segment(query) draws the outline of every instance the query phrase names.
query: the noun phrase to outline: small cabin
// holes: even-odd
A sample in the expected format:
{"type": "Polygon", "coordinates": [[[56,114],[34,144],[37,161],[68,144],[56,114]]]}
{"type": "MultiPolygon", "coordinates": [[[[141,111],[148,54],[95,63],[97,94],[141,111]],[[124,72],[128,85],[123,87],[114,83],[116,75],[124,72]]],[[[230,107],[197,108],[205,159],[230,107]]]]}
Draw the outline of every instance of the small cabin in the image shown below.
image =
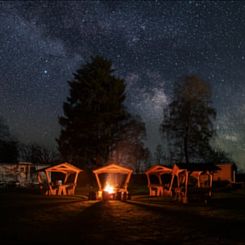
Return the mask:
{"type": "Polygon", "coordinates": [[[15,187],[25,187],[32,183],[32,176],[33,168],[32,163],[26,162],[20,162],[16,163],[0,163],[0,183],[7,185],[11,185],[10,184],[17,186],[15,187]]]}
{"type": "Polygon", "coordinates": [[[235,164],[233,163],[221,163],[216,165],[220,168],[214,173],[213,180],[216,181],[229,181],[231,183],[235,183],[236,181],[236,173],[237,169],[235,164]]]}
{"type": "Polygon", "coordinates": [[[172,174],[172,170],[170,167],[158,164],[154,165],[144,172],[146,173],[147,178],[149,193],[150,196],[156,196],[167,195],[171,195],[170,186],[171,179],[172,174]]]}

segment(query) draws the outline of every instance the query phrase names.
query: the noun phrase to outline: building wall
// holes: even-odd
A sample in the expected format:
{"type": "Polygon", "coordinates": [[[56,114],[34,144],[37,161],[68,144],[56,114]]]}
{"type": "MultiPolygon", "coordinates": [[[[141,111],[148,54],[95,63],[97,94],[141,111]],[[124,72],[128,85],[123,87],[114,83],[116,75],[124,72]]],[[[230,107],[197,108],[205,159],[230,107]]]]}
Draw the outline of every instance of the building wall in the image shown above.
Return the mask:
{"type": "Polygon", "coordinates": [[[18,168],[17,164],[0,164],[0,182],[7,182],[18,181],[17,177],[18,173],[18,168]]]}
{"type": "Polygon", "coordinates": [[[17,163],[1,163],[0,166],[0,182],[8,184],[9,183],[15,183],[18,185],[23,187],[31,183],[31,168],[32,164],[30,163],[24,162],[21,162],[17,163]]]}
{"type": "Polygon", "coordinates": [[[216,181],[224,181],[235,182],[235,173],[234,164],[230,163],[226,163],[228,164],[217,164],[217,166],[221,169],[214,173],[213,180],[216,181]]]}

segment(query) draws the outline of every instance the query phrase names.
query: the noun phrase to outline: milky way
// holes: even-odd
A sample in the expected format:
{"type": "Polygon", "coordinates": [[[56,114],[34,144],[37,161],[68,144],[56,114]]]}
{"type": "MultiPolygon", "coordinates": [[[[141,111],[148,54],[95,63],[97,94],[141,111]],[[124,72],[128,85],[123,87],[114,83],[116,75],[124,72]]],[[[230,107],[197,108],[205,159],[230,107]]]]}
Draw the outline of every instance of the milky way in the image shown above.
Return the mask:
{"type": "Polygon", "coordinates": [[[55,146],[55,137],[59,135],[58,115],[62,115],[62,105],[68,94],[68,80],[72,79],[72,73],[91,56],[99,54],[111,59],[117,75],[125,79],[127,86],[127,97],[126,104],[131,112],[140,114],[146,123],[148,136],[147,144],[154,151],[156,144],[160,142],[158,130],[163,108],[171,98],[171,89],[174,80],[183,75],[192,73],[197,74],[212,85],[213,95],[213,104],[217,111],[217,136],[214,144],[231,154],[240,167],[245,168],[245,62],[245,3],[241,1],[216,2],[212,1],[183,1],[179,2],[147,1],[70,1],[58,2],[54,1],[22,2],[0,2],[0,114],[6,121],[12,132],[21,142],[36,142],[51,147],[55,146]]]}

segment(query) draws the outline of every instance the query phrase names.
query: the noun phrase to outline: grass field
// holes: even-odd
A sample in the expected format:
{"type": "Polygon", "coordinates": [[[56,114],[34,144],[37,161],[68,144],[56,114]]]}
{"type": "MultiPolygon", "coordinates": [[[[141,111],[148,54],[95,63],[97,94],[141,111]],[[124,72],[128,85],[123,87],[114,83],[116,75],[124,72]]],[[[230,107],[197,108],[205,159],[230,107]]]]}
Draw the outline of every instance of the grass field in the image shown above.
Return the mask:
{"type": "Polygon", "coordinates": [[[90,201],[86,199],[84,195],[79,195],[67,197],[63,196],[59,197],[47,196],[22,192],[10,192],[0,193],[0,215],[1,219],[0,228],[0,244],[46,244],[50,242],[54,244],[71,244],[79,242],[83,244],[97,244],[102,242],[109,244],[222,244],[245,244],[245,235],[243,231],[245,224],[245,189],[215,193],[213,197],[208,204],[202,203],[190,203],[185,205],[162,197],[150,197],[140,194],[136,191],[129,202],[112,201],[106,202],[90,201]]]}

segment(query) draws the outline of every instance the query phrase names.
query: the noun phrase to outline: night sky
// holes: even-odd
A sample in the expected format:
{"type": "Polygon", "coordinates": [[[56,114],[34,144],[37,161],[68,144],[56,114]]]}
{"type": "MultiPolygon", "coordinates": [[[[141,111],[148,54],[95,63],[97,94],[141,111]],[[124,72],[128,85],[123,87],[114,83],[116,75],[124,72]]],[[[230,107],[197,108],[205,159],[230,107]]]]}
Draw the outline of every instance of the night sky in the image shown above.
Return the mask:
{"type": "Polygon", "coordinates": [[[174,81],[180,76],[187,74],[197,74],[212,85],[213,95],[213,104],[217,111],[216,125],[217,129],[216,146],[230,153],[239,167],[245,169],[245,44],[245,2],[241,1],[214,2],[200,1],[165,2],[161,1],[79,1],[73,2],[69,1],[57,2],[53,1],[23,2],[0,2],[0,114],[9,126],[12,133],[22,142],[35,142],[50,147],[56,147],[55,138],[59,133],[58,115],[63,115],[62,105],[68,95],[69,88],[67,82],[73,78],[72,73],[83,63],[89,61],[89,57],[98,54],[112,60],[117,75],[125,79],[127,86],[127,97],[126,104],[131,112],[139,114],[146,122],[148,138],[147,144],[154,151],[156,144],[161,142],[159,136],[158,128],[162,117],[162,109],[171,98],[171,89],[174,81]]]}

